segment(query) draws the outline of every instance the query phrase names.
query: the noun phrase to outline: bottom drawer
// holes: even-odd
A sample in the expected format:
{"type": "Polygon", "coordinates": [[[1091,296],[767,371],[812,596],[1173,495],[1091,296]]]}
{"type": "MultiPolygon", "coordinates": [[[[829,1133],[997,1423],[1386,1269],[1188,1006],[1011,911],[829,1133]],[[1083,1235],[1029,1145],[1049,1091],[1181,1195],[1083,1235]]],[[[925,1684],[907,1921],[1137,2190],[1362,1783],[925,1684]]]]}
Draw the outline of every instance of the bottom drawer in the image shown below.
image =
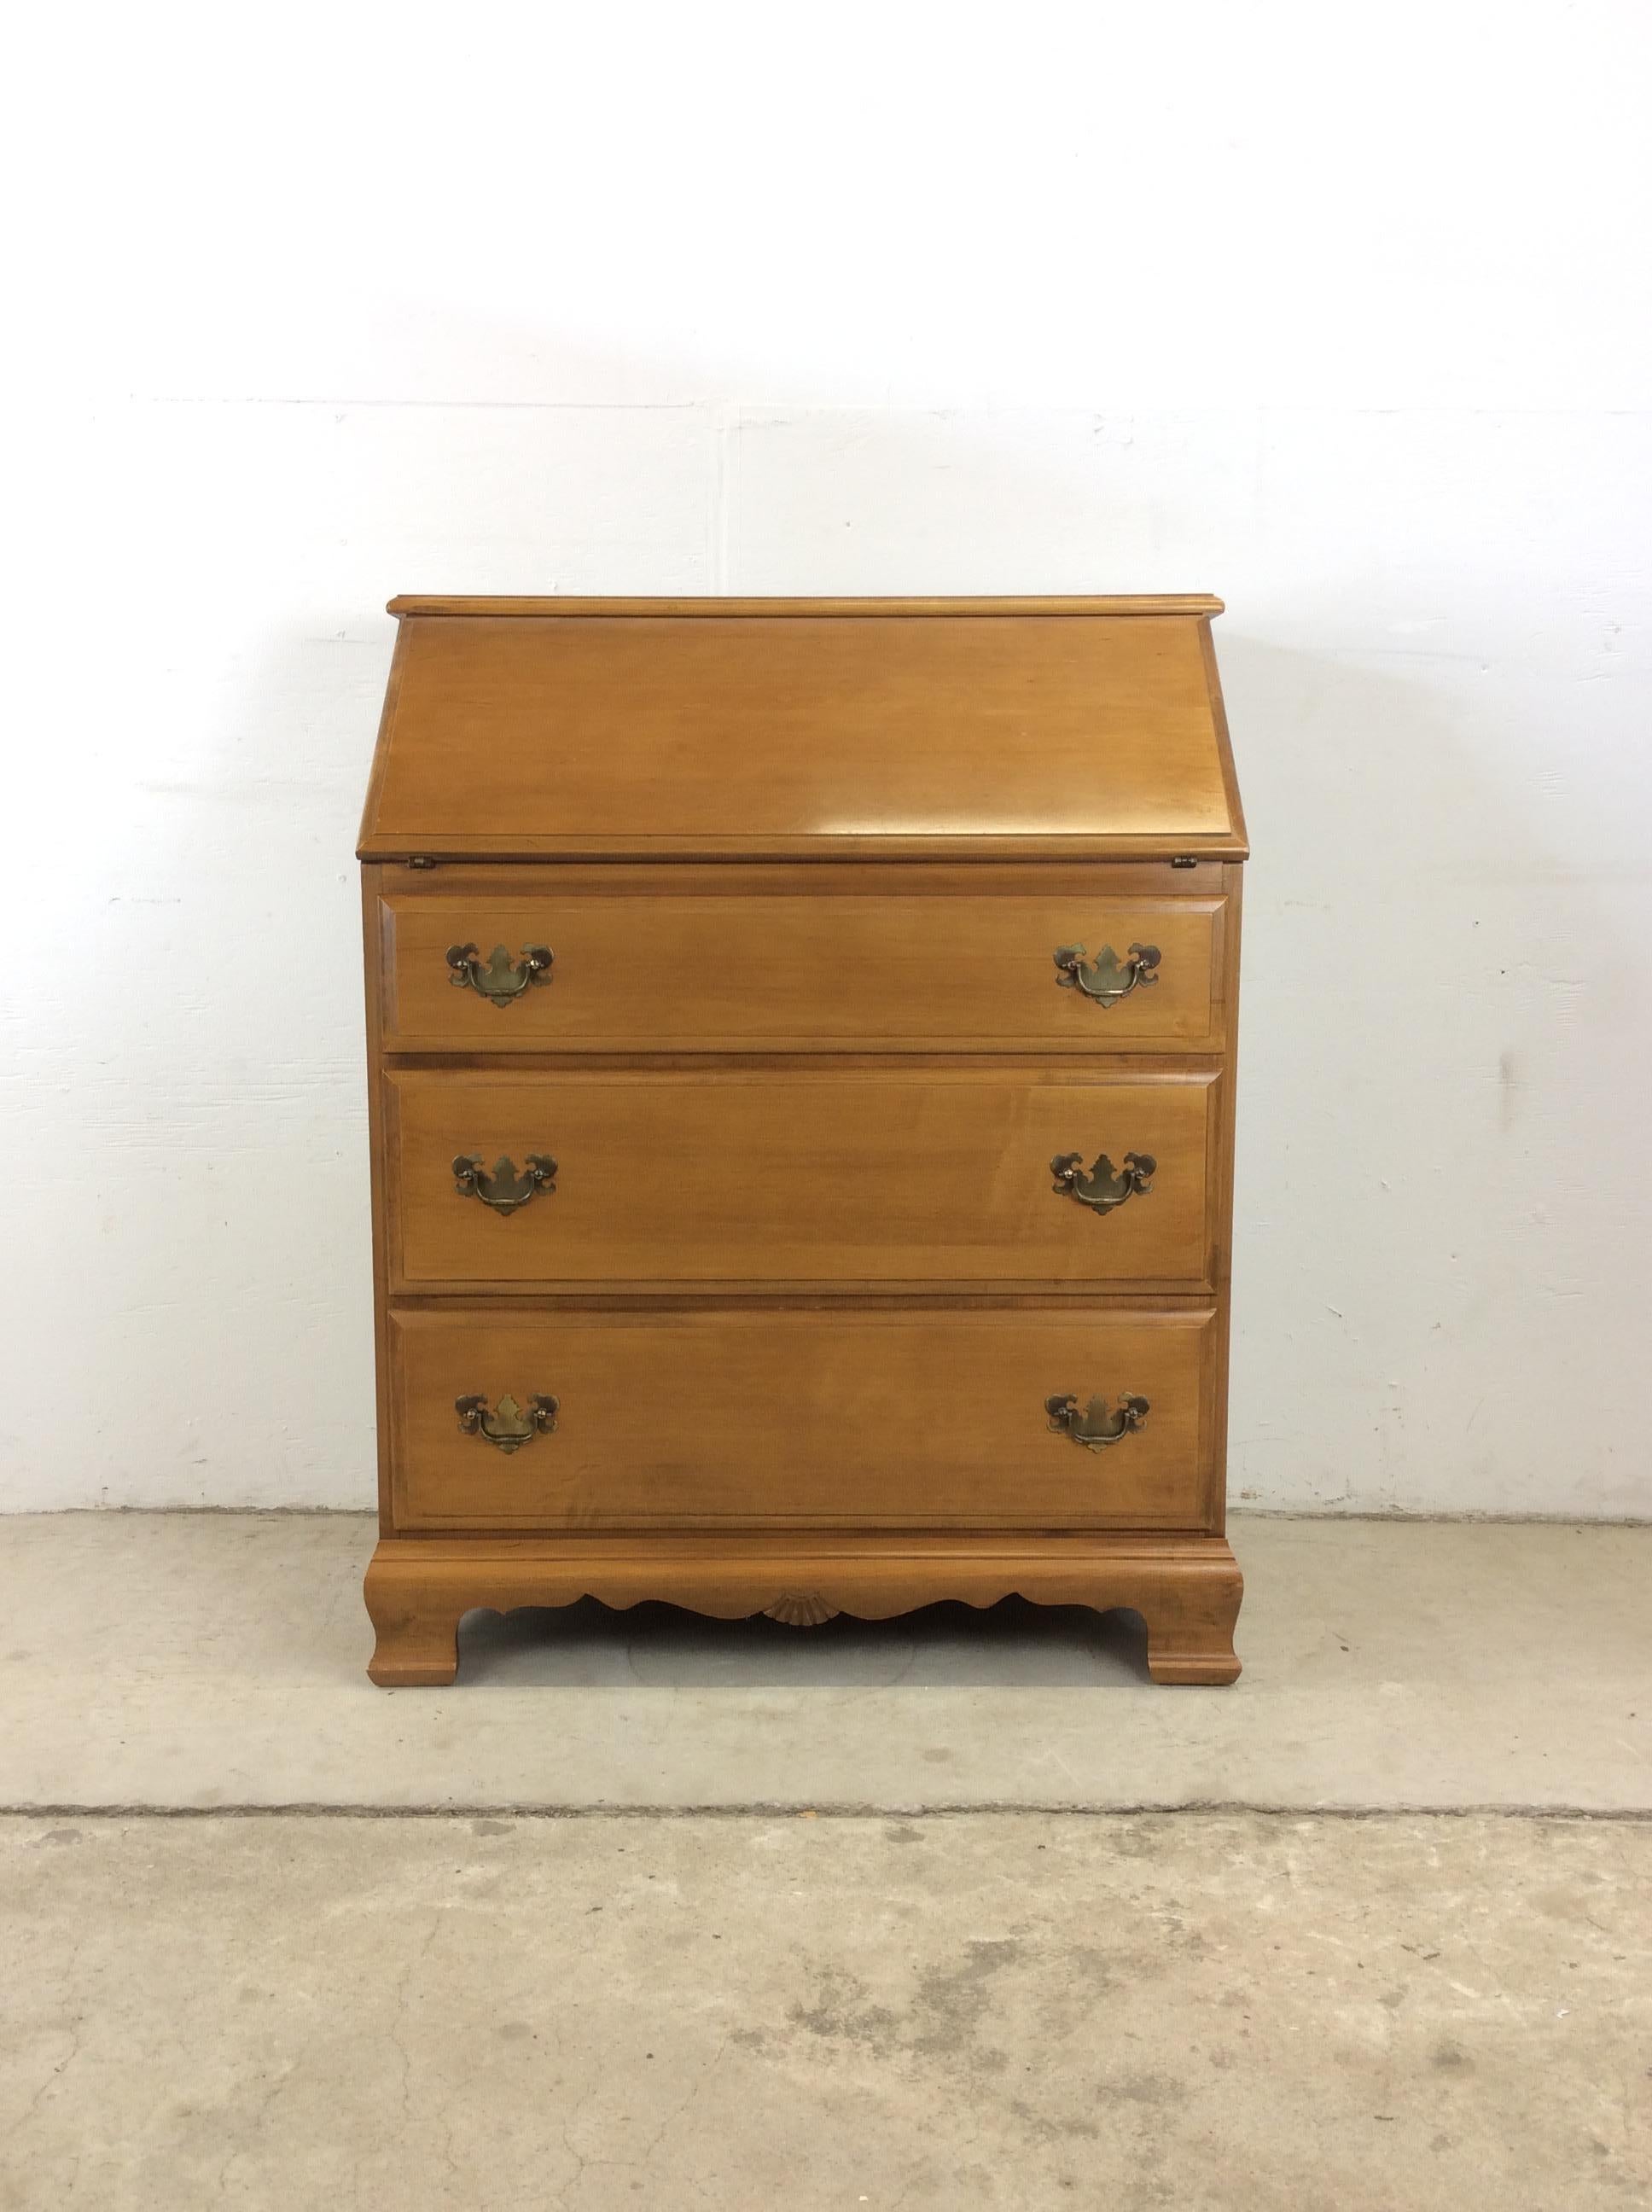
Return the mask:
{"type": "Polygon", "coordinates": [[[550,1529],[802,1524],[822,1528],[1196,1528],[1215,1525],[1211,1455],[1217,1334],[1214,1314],[1074,1311],[1071,1307],[1009,1312],[792,1310],[690,1312],[397,1311],[390,1318],[393,1519],[397,1529],[550,1529]],[[1114,1441],[1087,1447],[1051,1421],[1046,1401],[1070,1396],[1077,1429],[1110,1430],[1127,1395],[1146,1401],[1146,1412],[1114,1441]],[[555,1398],[554,1429],[533,1428],[529,1417],[534,1398],[555,1398]],[[481,1399],[465,1425],[455,1401],[481,1399]]]}

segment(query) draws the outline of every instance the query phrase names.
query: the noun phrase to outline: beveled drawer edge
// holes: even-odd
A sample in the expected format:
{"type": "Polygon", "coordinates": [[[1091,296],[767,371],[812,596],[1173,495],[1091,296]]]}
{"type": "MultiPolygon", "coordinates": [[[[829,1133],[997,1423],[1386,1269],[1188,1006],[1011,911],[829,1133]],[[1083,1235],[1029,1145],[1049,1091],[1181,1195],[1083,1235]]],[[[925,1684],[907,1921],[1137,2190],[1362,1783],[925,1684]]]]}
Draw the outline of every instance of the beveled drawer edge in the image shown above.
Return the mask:
{"type": "Polygon", "coordinates": [[[1016,1284],[1004,1289],[924,1285],[902,1289],[880,1285],[863,1290],[767,1283],[744,1287],[714,1285],[696,1291],[678,1283],[661,1285],[582,1285],[560,1291],[509,1284],[487,1294],[475,1283],[440,1291],[395,1291],[386,1297],[388,1315],[447,1314],[472,1308],[490,1316],[589,1311],[642,1315],[661,1313],[713,1315],[720,1311],[806,1311],[843,1309],[903,1313],[1084,1311],[1110,1315],[1123,1312],[1204,1325],[1220,1318],[1223,1300],[1209,1285],[1175,1291],[1155,1284],[1137,1289],[1016,1284]]]}
{"type": "Polygon", "coordinates": [[[1187,1079],[1190,1073],[1220,1076],[1231,1054],[1220,1037],[1156,1043],[1151,1051],[1139,1046],[1039,1044],[1023,1040],[938,1047],[932,1040],[909,1048],[887,1040],[848,1040],[840,1045],[789,1039],[755,1048],[749,1042],[714,1039],[695,1045],[651,1050],[611,1045],[488,1049],[422,1042],[384,1047],[374,1064],[383,1071],[506,1074],[594,1073],[804,1073],[829,1062],[835,1072],[961,1071],[1003,1075],[1017,1060],[1032,1063],[1027,1073],[1048,1073],[1053,1062],[1064,1071],[1089,1071],[1116,1079],[1187,1079]]]}
{"type": "Polygon", "coordinates": [[[1152,1276],[1066,1283],[1054,1279],[1013,1278],[959,1281],[957,1278],[862,1279],[759,1278],[535,1278],[530,1281],[458,1277],[418,1280],[392,1274],[387,1298],[393,1308],[452,1308],[475,1304],[494,1312],[513,1305],[566,1311],[570,1309],[697,1311],[723,1307],[800,1309],[879,1306],[932,1311],[1114,1307],[1141,1309],[1145,1303],[1163,1298],[1169,1310],[1215,1305],[1218,1288],[1212,1280],[1152,1276]]]}
{"type": "Polygon", "coordinates": [[[1060,894],[1074,897],[1124,896],[1153,902],[1218,904],[1232,891],[1233,862],[1197,857],[1186,869],[1166,859],[1043,859],[1024,853],[1001,859],[756,859],[734,854],[724,858],[610,860],[580,856],[564,861],[477,856],[442,860],[424,866],[373,859],[361,864],[381,897],[422,902],[500,894],[519,896],[640,897],[667,887],[675,894],[748,899],[756,896],[930,898],[1060,894]]]}

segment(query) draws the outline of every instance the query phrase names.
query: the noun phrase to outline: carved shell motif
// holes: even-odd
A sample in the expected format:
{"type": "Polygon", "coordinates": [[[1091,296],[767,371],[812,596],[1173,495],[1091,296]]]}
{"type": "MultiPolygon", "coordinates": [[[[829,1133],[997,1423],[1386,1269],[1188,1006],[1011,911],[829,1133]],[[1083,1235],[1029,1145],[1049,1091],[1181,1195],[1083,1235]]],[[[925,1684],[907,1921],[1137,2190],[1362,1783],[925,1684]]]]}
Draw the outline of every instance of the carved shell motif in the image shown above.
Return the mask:
{"type": "Polygon", "coordinates": [[[817,1592],[784,1593],[763,1610],[765,1617],[796,1628],[817,1626],[837,1616],[840,1609],[828,1605],[817,1592]]]}

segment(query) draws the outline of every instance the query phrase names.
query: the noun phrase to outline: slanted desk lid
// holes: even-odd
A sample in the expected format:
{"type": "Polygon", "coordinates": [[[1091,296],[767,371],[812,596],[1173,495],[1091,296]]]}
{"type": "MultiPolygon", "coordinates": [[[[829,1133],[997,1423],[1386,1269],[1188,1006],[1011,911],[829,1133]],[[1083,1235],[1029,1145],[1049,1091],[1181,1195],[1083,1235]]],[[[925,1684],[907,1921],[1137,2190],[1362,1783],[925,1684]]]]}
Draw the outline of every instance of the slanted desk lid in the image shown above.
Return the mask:
{"type": "Polygon", "coordinates": [[[1208,631],[1219,599],[1190,598],[854,600],[397,599],[390,605],[401,625],[359,848],[362,858],[744,857],[1245,857],[1246,842],[1208,631]]]}

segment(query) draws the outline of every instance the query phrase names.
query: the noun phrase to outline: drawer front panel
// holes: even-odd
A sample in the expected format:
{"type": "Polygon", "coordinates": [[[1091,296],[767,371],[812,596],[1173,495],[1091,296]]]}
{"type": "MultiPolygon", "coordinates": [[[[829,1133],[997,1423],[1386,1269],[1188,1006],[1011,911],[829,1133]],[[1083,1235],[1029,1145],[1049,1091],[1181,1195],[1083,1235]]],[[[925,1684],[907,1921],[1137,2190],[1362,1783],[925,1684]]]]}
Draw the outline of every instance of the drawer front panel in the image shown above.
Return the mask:
{"type": "Polygon", "coordinates": [[[1048,1285],[1199,1290],[1212,1280],[1213,1238],[1209,1202],[1219,1077],[1207,1068],[1152,1076],[1051,1071],[1034,1064],[1009,1074],[974,1070],[468,1073],[401,1070],[386,1076],[392,1280],[398,1290],[777,1284],[835,1286],[1048,1285]],[[1052,1161],[1072,1161],[1059,1192],[1052,1161]],[[454,1161],[476,1164],[460,1191],[454,1161]]]}
{"type": "Polygon", "coordinates": [[[1217,1333],[1211,1312],[727,1311],[678,1315],[501,1310],[393,1311],[389,1320],[394,1520],[398,1529],[556,1529],[810,1523],[814,1527],[1193,1528],[1209,1525],[1217,1333]],[[1094,1449],[1052,1425],[1047,1401],[1070,1396],[1104,1434],[1126,1395],[1146,1401],[1139,1426],[1094,1449]],[[486,1433],[530,1425],[501,1404],[507,1394],[519,1410],[553,1397],[555,1426],[506,1451],[486,1433]],[[462,1426],[457,1400],[485,1400],[462,1426]]]}
{"type": "Polygon", "coordinates": [[[1222,898],[1096,889],[1095,872],[1030,889],[1031,871],[982,869],[979,890],[945,893],[916,888],[913,872],[856,890],[792,878],[787,889],[732,884],[726,873],[682,889],[685,871],[631,872],[622,889],[521,890],[490,878],[464,891],[390,893],[380,901],[386,1050],[474,1052],[1049,1048],[1066,1051],[1219,1046],[1222,898]],[[469,946],[474,969],[449,963],[448,953],[469,946]],[[526,955],[536,947],[552,954],[549,967],[533,967],[526,955]],[[1133,945],[1159,955],[1155,964],[1131,954],[1133,945]]]}

